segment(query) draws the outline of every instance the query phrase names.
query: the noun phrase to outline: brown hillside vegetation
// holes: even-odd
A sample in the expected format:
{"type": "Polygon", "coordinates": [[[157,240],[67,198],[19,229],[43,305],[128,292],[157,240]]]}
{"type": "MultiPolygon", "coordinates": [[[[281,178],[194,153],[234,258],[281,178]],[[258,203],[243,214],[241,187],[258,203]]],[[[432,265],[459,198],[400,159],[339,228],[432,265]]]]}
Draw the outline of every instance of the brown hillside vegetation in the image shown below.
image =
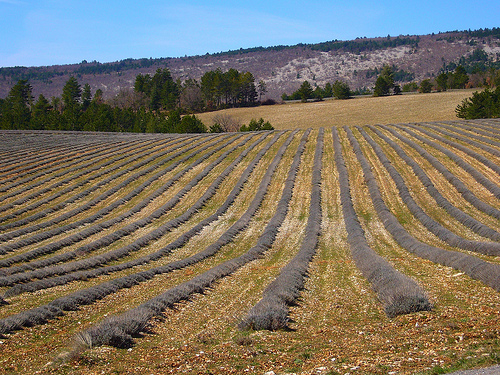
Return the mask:
{"type": "MultiPolygon", "coordinates": [[[[2,374],[265,374],[432,374],[499,363],[500,300],[500,120],[418,122],[387,125],[344,126],[332,120],[327,127],[305,123],[298,130],[206,135],[91,133],[36,131],[0,131],[0,366],[2,374]]],[[[416,94],[400,100],[427,98],[416,94]]],[[[354,99],[344,105],[371,99],[354,99]]]]}
{"type": "Polygon", "coordinates": [[[19,79],[29,79],[36,99],[41,93],[47,98],[61,95],[63,87],[71,76],[77,77],[81,85],[88,83],[91,87],[93,93],[98,89],[103,91],[103,98],[110,99],[120,91],[133,89],[137,74],[154,74],[157,69],[169,68],[174,79],[184,81],[189,78],[199,80],[206,72],[220,69],[225,72],[231,69],[254,74],[256,84],[261,80],[266,83],[267,91],[265,97],[279,100],[283,93],[291,93],[298,89],[304,80],[308,80],[313,86],[318,85],[324,87],[327,82],[332,83],[338,80],[348,83],[351,89],[365,88],[373,88],[377,75],[375,71],[386,65],[394,65],[397,69],[406,73],[400,84],[413,80],[419,83],[424,79],[438,76],[444,65],[459,64],[461,58],[468,58],[478,49],[482,50],[492,62],[497,62],[500,56],[500,47],[497,35],[493,35],[464,31],[415,36],[397,36],[373,38],[359,38],[347,42],[343,48],[328,48],[328,44],[284,46],[222,52],[218,54],[169,58],[147,59],[127,59],[111,63],[87,62],[56,66],[0,68],[0,98],[6,97],[10,90],[19,79]],[[396,44],[390,47],[390,41],[396,44]]]}
{"type": "Polygon", "coordinates": [[[351,126],[356,125],[417,122],[430,121],[441,121],[456,118],[455,108],[466,98],[470,97],[476,89],[470,90],[460,90],[426,94],[411,94],[382,97],[359,97],[348,100],[327,100],[320,102],[298,103],[290,103],[274,106],[264,106],[249,108],[233,108],[220,111],[196,114],[207,126],[213,125],[213,118],[219,114],[227,114],[242,124],[248,124],[252,118],[257,119],[261,117],[268,121],[277,129],[283,129],[331,127],[334,123],[351,126]]]}

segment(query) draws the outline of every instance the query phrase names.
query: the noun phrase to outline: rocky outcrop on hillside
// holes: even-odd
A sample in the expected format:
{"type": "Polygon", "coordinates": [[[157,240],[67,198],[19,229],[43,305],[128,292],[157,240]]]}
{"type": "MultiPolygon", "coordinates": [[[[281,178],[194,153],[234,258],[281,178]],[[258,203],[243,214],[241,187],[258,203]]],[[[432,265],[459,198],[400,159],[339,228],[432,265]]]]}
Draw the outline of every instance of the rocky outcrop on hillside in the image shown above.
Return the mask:
{"type": "Polygon", "coordinates": [[[258,82],[262,80],[266,82],[268,90],[266,97],[278,100],[283,92],[291,93],[297,89],[304,80],[310,81],[312,85],[324,86],[328,82],[333,82],[338,79],[347,82],[352,89],[363,88],[371,88],[374,84],[378,70],[385,64],[393,65],[401,74],[402,80],[413,80],[418,81],[436,76],[443,67],[451,63],[458,63],[461,58],[469,56],[478,49],[484,51],[492,62],[500,62],[500,40],[497,35],[484,36],[469,32],[453,32],[419,36],[403,36],[368,39],[362,38],[347,42],[330,42],[311,45],[284,46],[233,51],[211,55],[174,58],[125,60],[119,62],[103,64],[96,62],[59,66],[23,68],[0,68],[0,97],[5,97],[17,80],[29,78],[35,95],[43,94],[47,97],[60,96],[65,82],[73,74],[82,85],[88,82],[93,90],[102,89],[105,98],[113,97],[119,90],[132,88],[137,74],[153,73],[159,68],[169,67],[174,79],[184,80],[188,78],[199,79],[205,72],[219,68],[225,71],[231,68],[252,73],[258,82]]]}

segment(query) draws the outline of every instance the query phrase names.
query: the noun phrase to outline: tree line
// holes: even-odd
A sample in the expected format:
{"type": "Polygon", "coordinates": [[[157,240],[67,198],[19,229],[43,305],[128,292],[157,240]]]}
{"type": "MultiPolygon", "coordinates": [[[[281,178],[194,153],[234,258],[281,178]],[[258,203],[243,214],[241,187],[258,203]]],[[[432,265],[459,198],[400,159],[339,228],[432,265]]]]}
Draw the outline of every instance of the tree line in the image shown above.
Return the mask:
{"type": "Polygon", "coordinates": [[[310,45],[312,50],[318,50],[323,52],[336,51],[340,50],[357,54],[368,51],[372,51],[389,48],[394,48],[402,45],[417,48],[420,41],[419,37],[399,37],[391,38],[388,34],[387,38],[368,39],[366,38],[357,38],[352,41],[342,41],[336,40],[310,45]]]}
{"type": "MultiPolygon", "coordinates": [[[[257,98],[267,91],[263,80],[256,87],[253,75],[248,72],[238,72],[235,68],[223,73],[220,69],[205,73],[199,82],[190,78],[183,82],[173,80],[169,69],[157,69],[155,75],[139,74],[136,78],[133,90],[122,90],[109,100],[104,101],[102,90],[98,89],[92,96],[90,85],[86,84],[82,87],[74,76],[70,77],[64,86],[61,97],[53,97],[50,101],[41,94],[36,100],[32,94],[32,87],[28,80],[20,80],[14,85],[5,99],[0,99],[0,129],[65,130],[88,131],[136,132],[190,133],[217,132],[222,131],[219,125],[208,128],[195,116],[191,113],[230,107],[258,105],[257,98]]],[[[242,126],[242,130],[270,130],[273,126],[254,120],[247,126],[242,126]]]]}
{"type": "Polygon", "coordinates": [[[332,84],[327,82],[324,87],[318,86],[313,88],[309,81],[305,80],[301,85],[298,90],[289,95],[285,93],[282,94],[282,100],[301,100],[302,102],[306,102],[311,99],[316,100],[321,100],[324,98],[329,98],[333,97],[339,99],[347,99],[351,98],[354,93],[351,91],[349,86],[347,83],[337,80],[332,84]]]}
{"type": "Polygon", "coordinates": [[[165,68],[157,70],[153,76],[139,74],[136,78],[134,86],[135,93],[144,96],[146,103],[150,110],[170,110],[176,108],[181,108],[186,112],[200,112],[235,107],[245,107],[258,105],[261,98],[268,91],[265,82],[261,81],[256,85],[254,75],[249,72],[241,72],[232,68],[225,72],[219,68],[213,71],[206,72],[199,81],[192,79],[188,79],[183,82],[173,80],[169,70],[165,68]]]}
{"type": "Polygon", "coordinates": [[[27,80],[19,80],[13,87],[5,99],[0,99],[0,129],[60,130],[87,131],[133,132],[203,133],[207,131],[205,125],[194,116],[182,116],[180,110],[174,110],[166,114],[158,112],[151,111],[144,107],[135,109],[131,106],[122,108],[108,104],[102,99],[102,91],[98,89],[92,97],[90,86],[86,83],[82,89],[76,78],[72,77],[66,82],[61,97],[53,97],[50,101],[41,94],[36,101],[32,95],[32,88],[27,80]]]}
{"type": "Polygon", "coordinates": [[[376,97],[380,96],[397,95],[403,92],[419,91],[423,93],[429,93],[434,89],[437,91],[445,91],[448,89],[462,89],[476,86],[483,87],[496,86],[500,85],[500,75],[499,71],[493,69],[488,72],[483,74],[483,79],[479,82],[471,79],[464,67],[458,65],[454,71],[447,72],[443,72],[434,79],[424,79],[419,84],[413,81],[405,84],[401,87],[400,83],[406,82],[408,75],[401,75],[402,70],[398,70],[395,66],[386,65],[381,68],[372,70],[378,74],[372,91],[366,89],[362,90],[352,91],[347,83],[337,80],[333,84],[328,83],[323,87],[317,85],[314,89],[309,81],[304,81],[298,89],[289,95],[285,93],[281,96],[283,100],[300,100],[305,103],[308,100],[321,100],[325,98],[333,97],[339,99],[350,99],[353,95],[364,94],[371,94],[376,97]]]}
{"type": "MultiPolygon", "coordinates": [[[[464,99],[455,109],[457,117],[467,119],[494,118],[500,117],[500,70],[490,69],[488,73],[483,75],[480,81],[476,82],[477,86],[486,88],[482,91],[477,91],[473,93],[472,97],[464,99]]],[[[448,89],[463,89],[467,87],[471,87],[475,84],[467,72],[465,68],[460,65],[452,72],[443,72],[437,76],[434,80],[428,79],[423,79],[419,86],[413,81],[413,87],[423,93],[430,93],[434,88],[438,91],[445,91],[448,89]]],[[[401,90],[394,80],[392,68],[385,65],[376,81],[373,96],[383,96],[392,94],[399,94],[401,90]]],[[[407,85],[403,86],[403,91],[407,90],[407,85]]]]}
{"type": "Polygon", "coordinates": [[[486,71],[472,74],[468,74],[467,70],[463,66],[459,65],[452,71],[443,71],[437,76],[433,78],[427,78],[418,83],[414,81],[404,84],[401,89],[392,66],[385,66],[381,69],[374,86],[373,96],[383,96],[405,92],[418,91],[422,93],[429,93],[434,90],[440,92],[450,89],[461,89],[477,87],[491,88],[500,86],[500,70],[492,68],[486,71]]]}

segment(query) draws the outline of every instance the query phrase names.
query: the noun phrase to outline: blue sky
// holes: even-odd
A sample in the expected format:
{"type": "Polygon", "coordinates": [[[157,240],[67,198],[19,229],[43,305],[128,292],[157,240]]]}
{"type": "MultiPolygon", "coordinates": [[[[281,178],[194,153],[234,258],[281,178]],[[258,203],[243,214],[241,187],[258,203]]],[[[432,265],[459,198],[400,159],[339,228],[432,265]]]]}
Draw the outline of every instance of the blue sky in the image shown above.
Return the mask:
{"type": "Polygon", "coordinates": [[[106,62],[128,58],[171,57],[197,55],[258,46],[288,45],[300,43],[316,43],[335,39],[348,40],[358,37],[368,37],[422,34],[443,31],[500,27],[500,4],[499,0],[439,1],[415,0],[397,1],[392,0],[366,1],[292,1],[253,0],[247,1],[209,1],[185,0],[181,1],[127,0],[0,0],[0,67],[13,66],[34,66],[77,63],[83,60],[106,62]]]}

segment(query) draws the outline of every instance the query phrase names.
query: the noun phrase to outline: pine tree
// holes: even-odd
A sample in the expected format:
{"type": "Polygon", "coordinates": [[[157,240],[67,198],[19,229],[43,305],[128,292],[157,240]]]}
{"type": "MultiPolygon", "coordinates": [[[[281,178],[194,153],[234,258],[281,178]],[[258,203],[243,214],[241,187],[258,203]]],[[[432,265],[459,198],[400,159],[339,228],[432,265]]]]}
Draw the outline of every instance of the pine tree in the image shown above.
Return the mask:
{"type": "Polygon", "coordinates": [[[338,99],[348,99],[351,97],[351,93],[350,88],[347,83],[342,82],[338,80],[333,84],[332,91],[333,89],[333,95],[338,99]]]}
{"type": "Polygon", "coordinates": [[[82,101],[82,110],[85,111],[87,111],[86,110],[90,104],[92,99],[91,90],[91,88],[89,84],[85,84],[83,89],[81,97],[82,101]]]}
{"type": "Polygon", "coordinates": [[[32,109],[31,126],[32,129],[40,130],[49,129],[51,128],[51,115],[50,117],[52,107],[48,100],[41,94],[32,109]]]}
{"type": "Polygon", "coordinates": [[[75,77],[70,77],[63,88],[62,98],[64,106],[68,108],[73,108],[77,107],[80,103],[82,93],[81,88],[78,82],[75,77]]]}
{"type": "Polygon", "coordinates": [[[298,91],[299,94],[302,102],[307,102],[307,99],[309,99],[313,97],[313,94],[314,92],[310,83],[306,80],[307,81],[304,81],[298,91]]]}
{"type": "Polygon", "coordinates": [[[386,64],[382,69],[382,70],[376,81],[373,96],[384,96],[389,95],[391,91],[394,87],[394,76],[393,71],[391,67],[386,64]]]}
{"type": "Polygon", "coordinates": [[[80,103],[82,91],[80,86],[78,82],[75,77],[70,77],[63,88],[62,98],[63,104],[63,116],[62,120],[60,124],[60,130],[82,130],[79,121],[79,117],[81,113],[81,108],[80,103]]]}
{"type": "Polygon", "coordinates": [[[33,101],[32,88],[27,80],[19,80],[12,88],[4,101],[2,111],[2,122],[1,127],[4,129],[30,129],[31,111],[30,107],[33,101]]]}

